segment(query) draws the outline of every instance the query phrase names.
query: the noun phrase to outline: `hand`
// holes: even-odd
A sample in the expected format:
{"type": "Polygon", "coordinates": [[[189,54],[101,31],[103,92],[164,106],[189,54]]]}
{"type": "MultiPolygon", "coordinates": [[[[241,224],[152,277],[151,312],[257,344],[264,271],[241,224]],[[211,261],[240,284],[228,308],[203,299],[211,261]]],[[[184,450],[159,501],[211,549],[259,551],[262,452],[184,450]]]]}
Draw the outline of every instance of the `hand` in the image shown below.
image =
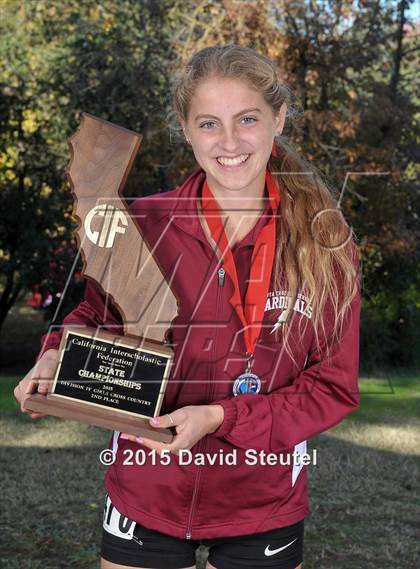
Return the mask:
{"type": "Polygon", "coordinates": [[[35,365],[14,389],[14,395],[20,406],[21,412],[27,412],[32,419],[36,419],[45,416],[45,414],[33,412],[26,409],[25,402],[32,394],[37,392],[47,396],[50,380],[51,382],[57,365],[58,355],[58,350],[52,349],[48,349],[42,356],[35,365]]]}
{"type": "Polygon", "coordinates": [[[220,405],[199,405],[197,406],[187,406],[174,411],[170,413],[174,423],[172,423],[168,415],[165,415],[150,419],[149,423],[152,427],[159,428],[164,428],[175,427],[177,433],[171,443],[164,443],[144,437],[138,437],[128,434],[122,434],[121,438],[142,444],[150,449],[159,451],[166,450],[178,455],[180,449],[184,449],[189,450],[202,438],[207,434],[214,432],[224,420],[224,408],[220,405]]]}

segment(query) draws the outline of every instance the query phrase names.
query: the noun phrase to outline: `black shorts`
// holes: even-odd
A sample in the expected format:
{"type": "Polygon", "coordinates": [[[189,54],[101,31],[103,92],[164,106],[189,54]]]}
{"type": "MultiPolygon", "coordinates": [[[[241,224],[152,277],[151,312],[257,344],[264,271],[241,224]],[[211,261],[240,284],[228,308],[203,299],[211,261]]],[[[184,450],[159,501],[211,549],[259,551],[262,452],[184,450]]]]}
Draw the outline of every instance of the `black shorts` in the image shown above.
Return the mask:
{"type": "Polygon", "coordinates": [[[103,531],[101,549],[101,555],[104,559],[114,563],[128,566],[157,569],[180,569],[196,565],[195,551],[201,544],[209,548],[208,562],[218,569],[268,568],[285,569],[294,569],[302,562],[303,554],[304,520],[289,526],[251,535],[194,540],[181,539],[146,528],[122,515],[111,503],[110,498],[106,495],[103,523],[103,531]]]}

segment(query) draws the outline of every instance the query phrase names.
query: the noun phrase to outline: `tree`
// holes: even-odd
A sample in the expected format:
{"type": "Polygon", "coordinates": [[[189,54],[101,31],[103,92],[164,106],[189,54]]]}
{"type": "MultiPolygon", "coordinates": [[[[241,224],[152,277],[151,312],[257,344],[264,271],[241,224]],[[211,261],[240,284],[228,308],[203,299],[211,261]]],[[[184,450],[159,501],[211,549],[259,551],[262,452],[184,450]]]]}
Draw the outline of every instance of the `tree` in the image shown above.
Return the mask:
{"type": "Polygon", "coordinates": [[[95,4],[65,0],[59,3],[41,0],[16,6],[3,0],[0,28],[0,93],[0,203],[3,219],[0,235],[0,327],[19,295],[31,285],[48,279],[50,262],[57,250],[72,244],[71,232],[75,220],[71,217],[72,201],[64,170],[69,159],[67,140],[78,126],[81,112],[87,112],[143,133],[145,137],[141,150],[141,159],[129,181],[126,196],[165,190],[168,183],[164,169],[155,161],[165,140],[165,109],[168,86],[168,67],[171,61],[165,27],[166,2],[116,0],[95,4]]]}

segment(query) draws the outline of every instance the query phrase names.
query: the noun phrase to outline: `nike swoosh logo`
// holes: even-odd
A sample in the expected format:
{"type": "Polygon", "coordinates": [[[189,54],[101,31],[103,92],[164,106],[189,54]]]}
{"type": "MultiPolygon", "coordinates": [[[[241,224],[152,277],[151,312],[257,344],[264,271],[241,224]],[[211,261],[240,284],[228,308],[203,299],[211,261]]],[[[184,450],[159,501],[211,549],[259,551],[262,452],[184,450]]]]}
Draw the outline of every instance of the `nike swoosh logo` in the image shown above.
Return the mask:
{"type": "Polygon", "coordinates": [[[270,546],[268,545],[265,550],[264,552],[265,556],[271,556],[285,549],[294,543],[297,539],[296,537],[295,539],[288,544],[284,546],[274,550],[269,550],[270,546]]]}

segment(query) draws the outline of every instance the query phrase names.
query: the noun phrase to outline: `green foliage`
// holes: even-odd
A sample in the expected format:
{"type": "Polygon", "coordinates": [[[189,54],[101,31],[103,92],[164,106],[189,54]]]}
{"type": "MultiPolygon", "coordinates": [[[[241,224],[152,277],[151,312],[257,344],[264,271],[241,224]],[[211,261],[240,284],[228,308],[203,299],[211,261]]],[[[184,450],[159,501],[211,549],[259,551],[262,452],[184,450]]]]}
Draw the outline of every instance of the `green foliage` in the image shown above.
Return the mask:
{"type": "Polygon", "coordinates": [[[33,284],[49,281],[49,262],[53,260],[57,250],[68,247],[72,240],[73,220],[71,216],[72,202],[65,175],[65,168],[69,158],[67,140],[77,127],[82,110],[146,134],[142,149],[142,177],[134,172],[126,189],[126,195],[155,192],[167,187],[168,181],[155,159],[162,145],[164,125],[162,109],[166,104],[170,58],[162,19],[165,13],[165,2],[108,1],[101,4],[66,0],[59,3],[44,1],[25,3],[16,8],[16,4],[3,2],[0,29],[0,87],[2,96],[0,102],[0,205],[3,222],[0,231],[0,267],[2,295],[0,302],[0,326],[19,294],[33,284]],[[148,138],[153,132],[153,142],[149,145],[148,138]]]}
{"type": "Polygon", "coordinates": [[[64,166],[65,142],[61,136],[62,124],[57,108],[58,103],[48,86],[50,79],[50,70],[46,64],[51,54],[51,48],[42,42],[40,32],[35,28],[31,30],[21,25],[21,16],[10,9],[4,9],[0,26],[1,41],[0,46],[0,86],[2,96],[0,102],[0,207],[2,214],[2,223],[0,231],[0,267],[4,289],[0,304],[0,323],[21,290],[45,272],[48,265],[46,261],[54,247],[64,239],[68,239],[69,227],[69,196],[63,189],[62,170],[64,166]]]}

